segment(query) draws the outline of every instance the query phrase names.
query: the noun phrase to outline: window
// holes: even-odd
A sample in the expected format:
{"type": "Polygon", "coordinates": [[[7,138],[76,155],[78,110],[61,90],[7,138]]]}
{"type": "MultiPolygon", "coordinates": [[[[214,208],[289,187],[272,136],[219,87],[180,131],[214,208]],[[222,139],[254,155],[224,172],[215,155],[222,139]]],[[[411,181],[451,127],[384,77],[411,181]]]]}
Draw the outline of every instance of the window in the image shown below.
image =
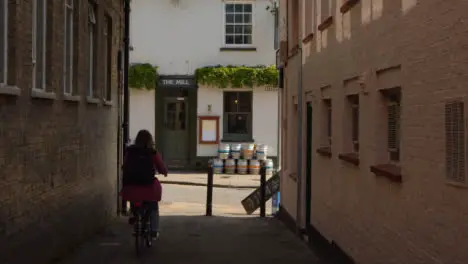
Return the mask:
{"type": "Polygon", "coordinates": [[[331,99],[325,99],[323,100],[324,112],[324,119],[325,123],[324,124],[326,129],[325,134],[325,146],[331,146],[332,144],[332,104],[331,99]]]}
{"type": "Polygon", "coordinates": [[[460,100],[456,100],[448,103],[445,106],[445,124],[446,152],[446,174],[447,180],[452,181],[450,182],[466,183],[465,175],[466,171],[465,162],[466,162],[465,153],[465,126],[464,103],[460,100]]]}
{"type": "Polygon", "coordinates": [[[253,31],[252,18],[252,11],[253,5],[249,3],[226,3],[225,6],[225,45],[253,45],[252,35],[253,31]]]}
{"type": "Polygon", "coordinates": [[[7,57],[8,51],[8,1],[3,1],[0,5],[0,84],[7,84],[7,69],[8,55],[7,57]]]}
{"type": "Polygon", "coordinates": [[[385,92],[387,112],[387,144],[389,156],[390,161],[399,161],[400,157],[400,105],[401,97],[399,89],[390,89],[385,92]]]}
{"type": "Polygon", "coordinates": [[[32,50],[32,63],[33,69],[32,88],[35,89],[45,90],[46,82],[46,30],[47,0],[33,0],[33,13],[32,42],[33,43],[32,50]]]}
{"type": "Polygon", "coordinates": [[[73,21],[73,10],[74,6],[73,0],[66,0],[65,5],[65,31],[64,33],[65,37],[64,44],[65,42],[64,61],[64,93],[69,95],[73,94],[73,60],[74,56],[73,51],[73,26],[74,28],[73,21]]]}
{"type": "Polygon", "coordinates": [[[88,84],[87,97],[92,98],[96,96],[95,85],[95,70],[96,72],[95,62],[96,38],[95,38],[97,30],[96,23],[95,8],[94,3],[88,2],[88,51],[89,49],[88,56],[88,84]]]}
{"type": "Polygon", "coordinates": [[[223,132],[224,140],[235,141],[252,141],[252,92],[248,91],[244,92],[224,92],[224,116],[223,120],[224,126],[223,132]]]}
{"type": "Polygon", "coordinates": [[[106,15],[104,22],[104,51],[103,53],[105,57],[104,64],[104,72],[105,76],[104,87],[105,91],[104,98],[107,102],[112,100],[112,43],[112,22],[110,16],[106,15]]]}
{"type": "Polygon", "coordinates": [[[351,118],[351,138],[352,142],[353,152],[359,152],[359,95],[349,95],[348,97],[348,101],[350,106],[351,118]]]}

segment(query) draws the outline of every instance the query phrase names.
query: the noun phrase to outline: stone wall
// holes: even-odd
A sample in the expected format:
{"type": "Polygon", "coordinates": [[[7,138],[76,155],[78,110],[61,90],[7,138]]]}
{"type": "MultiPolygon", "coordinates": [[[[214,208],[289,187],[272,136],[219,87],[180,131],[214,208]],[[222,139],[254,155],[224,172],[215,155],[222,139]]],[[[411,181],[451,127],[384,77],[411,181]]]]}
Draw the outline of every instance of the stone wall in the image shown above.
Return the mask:
{"type": "Polygon", "coordinates": [[[0,246],[0,263],[6,263],[47,263],[95,232],[116,214],[117,198],[117,163],[119,115],[117,54],[121,46],[123,21],[122,0],[96,0],[96,48],[94,98],[87,97],[89,64],[88,1],[74,1],[73,94],[64,95],[65,19],[64,1],[54,0],[47,1],[46,60],[46,83],[44,91],[35,91],[32,87],[32,21],[33,5],[31,0],[19,1],[9,0],[8,8],[8,85],[0,85],[0,246]],[[104,13],[111,17],[112,47],[110,53],[111,100],[104,100],[106,69],[104,25],[104,13]]]}

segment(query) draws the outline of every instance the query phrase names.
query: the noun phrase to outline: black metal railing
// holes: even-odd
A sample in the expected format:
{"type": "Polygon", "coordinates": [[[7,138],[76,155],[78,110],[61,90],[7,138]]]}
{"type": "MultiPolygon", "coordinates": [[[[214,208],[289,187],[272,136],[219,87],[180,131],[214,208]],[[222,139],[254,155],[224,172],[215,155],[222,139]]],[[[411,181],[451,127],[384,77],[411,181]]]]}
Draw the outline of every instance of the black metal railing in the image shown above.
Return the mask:
{"type": "Polygon", "coordinates": [[[206,208],[206,216],[212,216],[212,210],[213,190],[213,173],[214,175],[213,168],[213,164],[210,160],[208,167],[207,180],[207,189],[206,208]]]}
{"type": "MultiPolygon", "coordinates": [[[[252,214],[258,207],[260,210],[260,217],[266,217],[266,206],[267,196],[268,200],[272,194],[271,186],[267,188],[266,171],[267,173],[266,165],[263,161],[261,164],[259,176],[260,176],[260,184],[259,188],[252,193],[246,198],[242,202],[247,212],[247,214],[252,214]]],[[[209,161],[208,165],[207,176],[207,182],[206,211],[206,216],[213,216],[213,191],[214,185],[213,181],[214,177],[213,162],[209,161]]]]}

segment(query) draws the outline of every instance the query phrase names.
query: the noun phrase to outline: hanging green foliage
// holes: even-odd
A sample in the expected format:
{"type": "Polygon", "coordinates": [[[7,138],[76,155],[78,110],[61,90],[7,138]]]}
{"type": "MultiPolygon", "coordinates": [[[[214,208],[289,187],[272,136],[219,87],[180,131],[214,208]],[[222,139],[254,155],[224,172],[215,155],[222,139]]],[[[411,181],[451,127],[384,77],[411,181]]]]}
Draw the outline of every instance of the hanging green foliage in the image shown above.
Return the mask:
{"type": "Polygon", "coordinates": [[[278,80],[278,72],[276,66],[255,66],[251,67],[245,66],[223,66],[220,65],[216,66],[211,66],[200,68],[195,71],[195,77],[198,84],[208,85],[214,87],[225,88],[229,87],[238,88],[248,87],[252,88],[256,86],[277,86],[278,80]]]}
{"type": "Polygon", "coordinates": [[[130,65],[128,75],[129,88],[152,90],[156,88],[158,80],[158,68],[148,63],[139,63],[130,65]]]}

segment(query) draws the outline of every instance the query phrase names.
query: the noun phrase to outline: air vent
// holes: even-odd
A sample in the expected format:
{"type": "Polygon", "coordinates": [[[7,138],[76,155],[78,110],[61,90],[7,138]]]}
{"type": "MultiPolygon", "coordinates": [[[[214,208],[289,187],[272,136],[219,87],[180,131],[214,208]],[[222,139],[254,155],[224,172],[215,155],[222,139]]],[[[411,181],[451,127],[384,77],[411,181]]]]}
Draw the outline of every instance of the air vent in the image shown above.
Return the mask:
{"type": "Polygon", "coordinates": [[[466,183],[466,168],[465,129],[464,104],[462,100],[457,100],[446,103],[445,108],[445,120],[446,158],[446,174],[447,180],[451,181],[451,182],[466,183]]]}

